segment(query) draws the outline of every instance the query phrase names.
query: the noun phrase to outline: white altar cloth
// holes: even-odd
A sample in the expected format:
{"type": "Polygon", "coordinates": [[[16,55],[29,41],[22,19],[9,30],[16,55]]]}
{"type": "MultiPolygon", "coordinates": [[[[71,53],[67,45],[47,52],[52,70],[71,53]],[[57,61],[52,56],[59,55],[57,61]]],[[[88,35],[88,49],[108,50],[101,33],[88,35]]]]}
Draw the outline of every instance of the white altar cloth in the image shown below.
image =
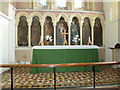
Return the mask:
{"type": "Polygon", "coordinates": [[[32,49],[98,49],[99,47],[95,45],[79,45],[71,46],[65,45],[67,46],[33,46],[32,49]]]}

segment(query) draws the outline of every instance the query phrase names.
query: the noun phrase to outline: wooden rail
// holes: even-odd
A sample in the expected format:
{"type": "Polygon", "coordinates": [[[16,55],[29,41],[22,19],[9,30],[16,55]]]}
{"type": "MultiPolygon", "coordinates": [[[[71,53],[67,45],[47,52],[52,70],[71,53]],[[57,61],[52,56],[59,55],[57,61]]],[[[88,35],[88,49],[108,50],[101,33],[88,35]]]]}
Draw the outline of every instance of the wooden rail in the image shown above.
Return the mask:
{"type": "Polygon", "coordinates": [[[0,67],[10,67],[11,69],[11,90],[13,90],[13,68],[16,67],[48,67],[53,68],[54,78],[54,90],[56,90],[56,68],[59,67],[71,67],[86,66],[92,66],[93,74],[93,86],[95,89],[95,75],[96,77],[95,72],[95,66],[106,65],[116,65],[120,64],[120,62],[96,62],[92,63],[75,63],[61,64],[0,64],[0,67]]]}
{"type": "Polygon", "coordinates": [[[57,67],[71,67],[84,66],[94,66],[107,65],[111,65],[120,64],[120,62],[95,62],[93,63],[75,63],[61,64],[0,64],[0,67],[52,67],[50,68],[57,67]]]}

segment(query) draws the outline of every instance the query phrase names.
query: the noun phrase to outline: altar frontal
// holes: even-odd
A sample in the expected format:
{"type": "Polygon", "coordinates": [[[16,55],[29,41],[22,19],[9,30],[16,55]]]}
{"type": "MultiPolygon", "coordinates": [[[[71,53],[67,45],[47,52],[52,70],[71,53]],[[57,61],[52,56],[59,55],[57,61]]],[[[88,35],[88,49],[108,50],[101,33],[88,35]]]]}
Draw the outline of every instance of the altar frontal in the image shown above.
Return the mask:
{"type": "MultiPolygon", "coordinates": [[[[99,61],[98,54],[98,46],[92,45],[77,45],[75,46],[35,46],[32,48],[33,50],[32,64],[59,64],[76,63],[84,63],[97,62],[99,61]]],[[[83,66],[81,67],[57,67],[56,71],[59,72],[67,72],[84,71],[92,71],[92,67],[90,66],[83,66]]],[[[53,69],[51,68],[33,68],[32,71],[34,73],[49,72],[53,72],[53,69]]],[[[97,69],[98,71],[98,68],[97,69]]]]}

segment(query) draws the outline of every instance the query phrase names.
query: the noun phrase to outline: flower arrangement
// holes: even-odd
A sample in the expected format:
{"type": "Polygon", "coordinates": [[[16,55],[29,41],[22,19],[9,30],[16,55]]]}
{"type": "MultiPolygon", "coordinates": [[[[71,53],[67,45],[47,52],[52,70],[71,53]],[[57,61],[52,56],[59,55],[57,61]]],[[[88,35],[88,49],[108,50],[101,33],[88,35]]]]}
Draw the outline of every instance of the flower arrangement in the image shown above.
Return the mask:
{"type": "Polygon", "coordinates": [[[72,41],[76,43],[80,41],[79,35],[76,35],[73,39],[72,41]]]}
{"type": "Polygon", "coordinates": [[[47,37],[45,37],[48,42],[52,42],[52,36],[48,35],[45,36],[47,37]]]}

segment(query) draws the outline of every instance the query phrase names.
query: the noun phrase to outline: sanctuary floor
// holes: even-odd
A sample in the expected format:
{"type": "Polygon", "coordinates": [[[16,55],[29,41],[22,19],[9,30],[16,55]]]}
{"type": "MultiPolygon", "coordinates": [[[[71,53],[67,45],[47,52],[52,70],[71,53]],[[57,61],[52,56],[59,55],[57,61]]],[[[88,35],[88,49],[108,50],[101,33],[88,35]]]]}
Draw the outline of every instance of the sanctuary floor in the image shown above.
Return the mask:
{"type": "MultiPolygon", "coordinates": [[[[54,86],[53,82],[54,77],[53,73],[31,73],[31,68],[14,68],[14,72],[13,70],[14,76],[14,87],[15,89],[13,90],[23,90],[22,88],[24,88],[24,90],[27,90],[31,88],[33,89],[34,88],[42,88],[39,90],[54,90],[52,89],[47,89],[49,88],[53,88],[54,86]],[[20,88],[22,89],[19,89],[20,88]]],[[[88,71],[84,72],[82,71],[80,72],[64,72],[56,73],[57,84],[56,87],[61,89],[57,89],[59,90],[73,90],[73,88],[74,86],[74,90],[82,90],[77,88],[93,88],[93,72],[88,71]],[[71,87],[72,89],[70,89],[71,87]]],[[[103,88],[115,86],[120,84],[120,69],[116,68],[112,68],[111,66],[101,66],[99,72],[96,72],[96,87],[99,88],[103,87],[102,90],[109,90],[107,89],[103,89],[103,88]]],[[[10,78],[10,70],[9,70],[5,72],[1,74],[0,73],[0,77],[2,77],[2,80],[0,82],[3,89],[1,90],[8,90],[10,89],[6,89],[11,87],[10,78]]],[[[108,89],[111,90],[118,90],[114,88],[115,89],[108,89]]],[[[92,89],[93,90],[101,90],[99,89],[92,89]]],[[[91,89],[87,89],[87,90],[91,90],[91,89]]]]}

